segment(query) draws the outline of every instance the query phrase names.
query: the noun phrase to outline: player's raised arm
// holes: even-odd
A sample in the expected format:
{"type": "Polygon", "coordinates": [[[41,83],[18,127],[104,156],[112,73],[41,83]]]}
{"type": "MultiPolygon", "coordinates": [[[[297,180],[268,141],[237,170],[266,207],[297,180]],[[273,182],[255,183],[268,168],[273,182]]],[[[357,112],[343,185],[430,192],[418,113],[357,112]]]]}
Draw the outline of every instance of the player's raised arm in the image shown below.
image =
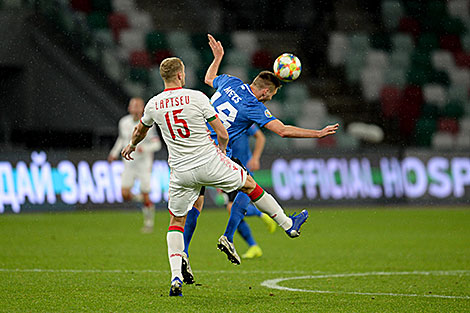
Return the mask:
{"type": "Polygon", "coordinates": [[[216,132],[217,136],[218,143],[219,149],[225,153],[226,148],[228,143],[229,137],[228,133],[226,129],[223,125],[219,118],[216,115],[213,120],[209,121],[208,122],[215,132],[216,132]]]}
{"type": "Polygon", "coordinates": [[[222,45],[220,41],[216,41],[214,37],[212,35],[208,34],[209,45],[211,48],[214,56],[214,60],[213,61],[209,67],[206,73],[205,79],[205,83],[211,87],[213,87],[213,81],[217,76],[218,70],[222,60],[224,54],[224,50],[222,45]]]}
{"type": "Polygon", "coordinates": [[[285,125],[280,121],[276,119],[276,120],[271,121],[264,125],[264,127],[272,131],[280,136],[284,138],[322,138],[329,135],[335,134],[337,129],[339,128],[339,124],[337,123],[333,125],[329,125],[324,128],[320,130],[307,129],[289,125],[285,125]]]}
{"type": "Polygon", "coordinates": [[[132,136],[132,138],[129,144],[123,149],[121,153],[122,157],[126,159],[127,160],[133,160],[131,153],[135,151],[137,144],[143,140],[145,138],[150,127],[146,126],[141,122],[139,122],[135,127],[132,136]]]}

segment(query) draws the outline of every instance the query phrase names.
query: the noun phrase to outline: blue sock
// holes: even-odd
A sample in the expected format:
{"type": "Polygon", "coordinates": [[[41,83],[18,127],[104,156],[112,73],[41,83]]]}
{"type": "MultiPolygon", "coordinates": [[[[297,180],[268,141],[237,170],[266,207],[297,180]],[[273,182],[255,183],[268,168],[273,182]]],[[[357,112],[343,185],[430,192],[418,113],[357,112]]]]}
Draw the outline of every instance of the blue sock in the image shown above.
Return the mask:
{"type": "Polygon", "coordinates": [[[235,198],[233,204],[231,208],[231,212],[229,220],[224,234],[230,242],[233,242],[233,237],[238,226],[245,216],[246,208],[251,201],[249,197],[244,192],[239,192],[235,198]]]}
{"type": "Polygon", "coordinates": [[[248,224],[245,220],[242,220],[239,224],[238,228],[237,229],[240,234],[243,238],[248,244],[250,246],[256,245],[256,241],[254,239],[252,235],[251,230],[248,224]]]}
{"type": "Polygon", "coordinates": [[[200,212],[194,207],[188,212],[187,217],[185,224],[184,232],[183,237],[184,235],[184,251],[189,257],[189,255],[188,251],[190,242],[195,230],[197,224],[197,220],[200,213],[200,212]]]}
{"type": "Polygon", "coordinates": [[[246,209],[246,216],[256,216],[260,217],[262,214],[262,212],[258,210],[254,204],[252,203],[250,203],[246,209]]]}

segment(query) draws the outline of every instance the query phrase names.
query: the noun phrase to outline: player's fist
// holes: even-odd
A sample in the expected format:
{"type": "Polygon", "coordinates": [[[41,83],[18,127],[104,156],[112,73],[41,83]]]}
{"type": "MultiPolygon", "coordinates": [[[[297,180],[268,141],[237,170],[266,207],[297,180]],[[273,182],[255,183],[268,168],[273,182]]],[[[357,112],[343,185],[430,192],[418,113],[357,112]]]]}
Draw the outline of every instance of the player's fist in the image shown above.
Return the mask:
{"type": "Polygon", "coordinates": [[[339,128],[339,124],[337,123],[333,125],[329,125],[322,129],[320,132],[319,138],[322,138],[326,136],[335,134],[338,128],[339,128]]]}
{"type": "Polygon", "coordinates": [[[116,160],[117,158],[111,155],[108,155],[107,161],[110,163],[116,160]]]}

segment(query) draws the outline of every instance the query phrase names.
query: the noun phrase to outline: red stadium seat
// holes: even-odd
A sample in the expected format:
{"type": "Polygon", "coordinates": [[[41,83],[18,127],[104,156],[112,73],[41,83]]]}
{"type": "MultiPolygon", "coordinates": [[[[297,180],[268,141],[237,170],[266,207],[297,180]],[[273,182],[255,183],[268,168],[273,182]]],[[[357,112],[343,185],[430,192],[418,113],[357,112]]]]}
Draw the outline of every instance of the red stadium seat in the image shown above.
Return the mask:
{"type": "Polygon", "coordinates": [[[460,39],[457,35],[444,35],[440,37],[440,46],[442,49],[450,51],[454,53],[461,51],[462,51],[462,47],[460,39]]]}
{"type": "Polygon", "coordinates": [[[380,95],[380,101],[383,114],[384,118],[392,118],[398,116],[399,112],[399,108],[401,103],[401,91],[398,87],[392,86],[386,86],[381,89],[380,95]]]}
{"type": "Polygon", "coordinates": [[[454,135],[458,133],[459,131],[459,124],[457,119],[456,118],[446,117],[442,117],[444,118],[440,118],[438,122],[438,130],[444,132],[448,132],[454,134],[454,135]]]}
{"type": "Polygon", "coordinates": [[[149,69],[152,65],[150,56],[148,52],[146,51],[135,51],[131,53],[130,58],[130,65],[133,67],[141,68],[145,68],[149,69]]]}
{"type": "Polygon", "coordinates": [[[269,52],[265,50],[257,50],[252,56],[252,66],[258,69],[267,69],[272,70],[272,65],[274,61],[271,56],[269,52]]]}
{"type": "Polygon", "coordinates": [[[111,13],[108,18],[108,24],[110,28],[113,33],[115,40],[118,41],[121,30],[128,28],[129,26],[128,20],[126,15],[122,13],[111,13]]]}
{"type": "Polygon", "coordinates": [[[419,22],[415,19],[411,17],[404,17],[400,20],[399,25],[399,31],[402,32],[409,33],[413,36],[415,40],[417,39],[421,31],[419,22]]]}
{"type": "Polygon", "coordinates": [[[462,51],[455,53],[455,62],[458,67],[465,67],[470,68],[470,53],[466,53],[462,51]]]}
{"type": "Polygon", "coordinates": [[[336,145],[336,137],[332,136],[329,136],[318,139],[317,143],[318,147],[335,147],[336,145]]]}
{"type": "Polygon", "coordinates": [[[405,138],[409,138],[412,134],[415,128],[416,123],[420,115],[422,106],[424,101],[422,91],[419,86],[409,85],[404,89],[399,112],[400,131],[402,136],[405,138]]]}
{"type": "Polygon", "coordinates": [[[90,13],[92,10],[92,8],[90,0],[71,0],[70,2],[70,6],[76,11],[82,11],[80,12],[90,13]]]}
{"type": "Polygon", "coordinates": [[[162,50],[157,50],[153,53],[152,60],[152,64],[157,65],[159,65],[164,59],[172,56],[173,55],[170,50],[164,49],[160,49],[162,50]]]}

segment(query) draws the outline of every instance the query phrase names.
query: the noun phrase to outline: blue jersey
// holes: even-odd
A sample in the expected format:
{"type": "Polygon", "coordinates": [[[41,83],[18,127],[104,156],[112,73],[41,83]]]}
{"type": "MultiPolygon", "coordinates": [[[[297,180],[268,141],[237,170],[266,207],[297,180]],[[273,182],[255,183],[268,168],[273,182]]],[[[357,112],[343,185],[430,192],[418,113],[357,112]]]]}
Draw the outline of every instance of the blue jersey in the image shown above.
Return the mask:
{"type": "Polygon", "coordinates": [[[247,162],[251,159],[252,153],[250,149],[249,142],[249,137],[254,135],[259,129],[254,123],[253,125],[240,136],[236,139],[232,141],[232,146],[231,144],[232,152],[232,156],[238,158],[245,167],[246,167],[247,162]]]}
{"type": "MultiPolygon", "coordinates": [[[[229,142],[227,148],[227,156],[231,157],[232,143],[235,141],[249,128],[255,123],[262,127],[267,123],[275,119],[263,103],[257,100],[249,85],[244,83],[238,78],[223,74],[216,77],[213,81],[213,85],[217,90],[214,94],[211,99],[212,104],[217,112],[220,119],[229,133],[229,142]]],[[[217,138],[215,131],[210,127],[212,139],[216,140],[217,138]]]]}

